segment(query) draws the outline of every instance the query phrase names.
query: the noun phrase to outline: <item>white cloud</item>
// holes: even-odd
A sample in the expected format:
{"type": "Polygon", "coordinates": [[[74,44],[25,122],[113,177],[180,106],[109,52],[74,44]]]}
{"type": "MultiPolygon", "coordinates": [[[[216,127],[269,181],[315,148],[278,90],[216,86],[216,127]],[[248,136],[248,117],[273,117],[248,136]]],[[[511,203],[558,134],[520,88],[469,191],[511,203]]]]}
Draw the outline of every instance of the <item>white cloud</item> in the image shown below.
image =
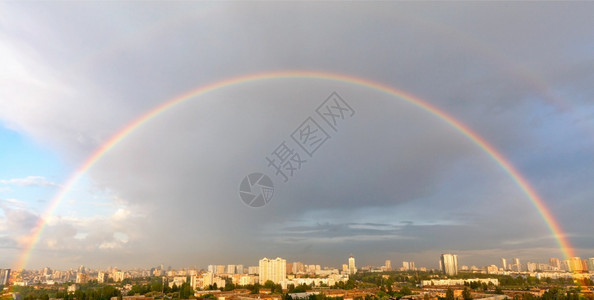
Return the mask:
{"type": "Polygon", "coordinates": [[[54,187],[59,185],[49,180],[42,176],[28,176],[24,178],[2,179],[0,180],[0,184],[10,185],[25,186],[50,186],[54,187]]]}
{"type": "Polygon", "coordinates": [[[126,209],[122,208],[118,208],[115,213],[111,216],[112,220],[117,221],[115,222],[125,221],[130,215],[130,211],[126,209]]]}

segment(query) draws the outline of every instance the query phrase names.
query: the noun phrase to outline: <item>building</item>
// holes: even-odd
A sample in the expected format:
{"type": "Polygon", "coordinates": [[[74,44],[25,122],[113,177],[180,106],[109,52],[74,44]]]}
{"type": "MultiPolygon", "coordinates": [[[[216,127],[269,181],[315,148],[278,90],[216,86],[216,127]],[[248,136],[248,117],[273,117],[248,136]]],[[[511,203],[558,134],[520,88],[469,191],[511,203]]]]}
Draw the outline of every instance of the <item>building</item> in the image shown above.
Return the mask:
{"type": "MultiPolygon", "coordinates": [[[[403,261],[402,263],[402,267],[399,269],[402,271],[412,271],[416,270],[415,264],[414,261],[403,261]]],[[[441,262],[440,264],[440,269],[441,267],[441,262]]]]}
{"type": "Polygon", "coordinates": [[[571,271],[570,262],[570,260],[564,260],[562,261],[561,262],[561,270],[567,271],[571,271]]]}
{"type": "Polygon", "coordinates": [[[88,283],[88,274],[79,272],[80,273],[77,273],[75,282],[78,284],[84,284],[88,283]]]}
{"type": "Polygon", "coordinates": [[[391,260],[386,260],[385,263],[384,268],[385,266],[385,271],[391,271],[392,269],[391,264],[391,260]]]}
{"type": "Polygon", "coordinates": [[[457,275],[458,271],[458,262],[457,255],[453,254],[442,254],[440,264],[443,271],[445,275],[452,276],[457,275]]]}
{"type": "Polygon", "coordinates": [[[10,276],[11,269],[0,269],[0,285],[4,285],[4,286],[8,285],[10,276]]]}
{"type": "Polygon", "coordinates": [[[581,258],[579,257],[574,257],[570,259],[569,266],[571,272],[581,272],[584,270],[581,258]]]}
{"type": "Polygon", "coordinates": [[[349,274],[355,274],[357,271],[355,263],[355,259],[353,255],[351,254],[348,260],[349,272],[349,274]]]}
{"type": "Polygon", "coordinates": [[[125,273],[126,272],[120,271],[115,271],[117,272],[113,272],[112,276],[115,282],[119,282],[123,281],[126,278],[125,273]]]}
{"type": "Polygon", "coordinates": [[[276,284],[280,283],[286,279],[286,260],[279,257],[273,260],[265,257],[259,261],[259,283],[263,285],[266,281],[270,280],[276,284]]]}
{"type": "Polygon", "coordinates": [[[294,274],[301,273],[305,272],[305,267],[303,263],[301,262],[294,262],[293,265],[293,270],[292,270],[294,274]]]}
{"type": "Polygon", "coordinates": [[[561,264],[558,258],[550,258],[549,261],[550,266],[551,266],[557,270],[561,270],[561,264]]]}
{"type": "Polygon", "coordinates": [[[215,268],[215,274],[224,274],[226,269],[225,265],[216,265],[215,268]]]}
{"type": "Polygon", "coordinates": [[[499,286],[499,280],[496,278],[475,278],[471,279],[441,279],[421,280],[421,287],[436,286],[463,286],[472,282],[475,282],[489,284],[491,283],[495,286],[499,286]]]}
{"type": "Polygon", "coordinates": [[[501,258],[502,266],[503,270],[507,270],[507,260],[505,258],[501,258]]]}
{"type": "Polygon", "coordinates": [[[497,266],[495,265],[491,265],[486,267],[487,273],[488,274],[497,274],[499,270],[497,266]]]}
{"type": "Polygon", "coordinates": [[[527,262],[526,265],[526,270],[529,272],[535,272],[537,269],[538,265],[535,263],[531,262],[527,262]]]}
{"type": "Polygon", "coordinates": [[[98,283],[105,283],[106,281],[106,273],[102,272],[98,272],[97,277],[98,283]]]}
{"type": "Polygon", "coordinates": [[[236,272],[236,266],[234,265],[229,264],[227,267],[227,274],[235,274],[236,272]]]}
{"type": "Polygon", "coordinates": [[[514,263],[515,271],[520,272],[522,271],[521,262],[520,264],[520,259],[518,258],[514,258],[514,263]]]}
{"type": "Polygon", "coordinates": [[[594,257],[592,257],[587,260],[587,266],[589,271],[594,271],[594,257]]]}

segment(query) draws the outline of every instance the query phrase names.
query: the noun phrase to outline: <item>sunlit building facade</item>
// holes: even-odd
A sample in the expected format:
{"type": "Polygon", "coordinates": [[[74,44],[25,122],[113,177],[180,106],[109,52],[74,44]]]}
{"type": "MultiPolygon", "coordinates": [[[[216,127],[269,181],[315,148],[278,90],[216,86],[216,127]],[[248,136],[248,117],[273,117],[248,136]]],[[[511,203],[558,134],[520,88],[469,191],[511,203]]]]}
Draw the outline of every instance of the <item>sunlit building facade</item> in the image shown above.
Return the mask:
{"type": "Polygon", "coordinates": [[[355,263],[355,259],[353,255],[351,254],[348,260],[349,272],[349,274],[355,274],[357,271],[355,263]]]}
{"type": "Polygon", "coordinates": [[[276,284],[280,284],[284,280],[286,279],[286,260],[279,257],[275,258],[277,259],[272,259],[264,258],[259,261],[259,280],[260,284],[264,284],[266,281],[270,280],[276,284]]]}
{"type": "Polygon", "coordinates": [[[457,255],[453,254],[442,254],[441,257],[440,264],[442,269],[444,273],[445,274],[449,276],[453,276],[458,274],[458,262],[457,255]]]}

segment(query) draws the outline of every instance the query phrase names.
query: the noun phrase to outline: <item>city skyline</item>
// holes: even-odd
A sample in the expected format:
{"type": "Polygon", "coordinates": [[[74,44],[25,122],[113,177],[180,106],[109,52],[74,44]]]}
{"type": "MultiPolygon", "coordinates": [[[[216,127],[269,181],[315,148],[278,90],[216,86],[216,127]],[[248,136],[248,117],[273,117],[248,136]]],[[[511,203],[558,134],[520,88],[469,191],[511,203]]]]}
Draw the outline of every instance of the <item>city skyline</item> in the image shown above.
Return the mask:
{"type": "MultiPolygon", "coordinates": [[[[343,269],[318,265],[309,265],[298,262],[287,263],[285,259],[278,257],[274,259],[264,258],[260,259],[257,266],[230,265],[210,265],[206,268],[190,267],[182,268],[160,265],[145,269],[139,268],[128,270],[111,267],[104,269],[95,269],[80,265],[77,269],[59,270],[48,267],[37,270],[22,270],[0,269],[0,285],[25,286],[40,284],[52,285],[71,282],[78,284],[84,284],[96,282],[100,284],[122,283],[127,279],[157,277],[167,278],[170,287],[174,285],[181,286],[188,282],[193,290],[209,290],[226,287],[229,278],[232,284],[248,287],[258,283],[262,285],[279,285],[286,290],[290,285],[299,286],[303,284],[319,286],[334,286],[339,283],[346,284],[351,276],[362,273],[367,274],[384,274],[391,271],[391,260],[386,260],[382,266],[366,266],[356,269],[354,256],[350,254],[348,260],[348,264],[342,264],[343,269]]],[[[461,273],[473,274],[477,273],[493,275],[518,276],[529,276],[539,279],[558,279],[563,278],[584,279],[594,275],[594,257],[582,260],[578,257],[563,261],[560,268],[557,258],[550,258],[549,264],[528,262],[521,266],[518,258],[514,258],[514,265],[506,265],[506,260],[502,258],[502,266],[491,265],[482,267],[460,265],[456,254],[446,253],[440,255],[440,266],[439,270],[416,267],[413,261],[402,261],[402,267],[395,272],[427,272],[434,273],[426,278],[436,278],[436,280],[425,280],[421,282],[422,286],[461,285],[463,280],[491,282],[498,284],[497,279],[454,279],[461,273]]],[[[233,289],[238,286],[229,286],[233,289]]]]}
{"type": "MultiPolygon", "coordinates": [[[[498,270],[519,272],[552,271],[594,271],[594,257],[583,258],[579,257],[574,257],[570,259],[549,258],[547,262],[529,259],[523,264],[519,258],[513,258],[513,264],[507,263],[507,258],[500,258],[499,264],[495,263],[488,263],[484,265],[476,265],[465,262],[459,263],[457,254],[446,253],[439,255],[439,261],[436,266],[416,265],[414,261],[401,260],[402,267],[391,269],[391,259],[383,260],[383,264],[366,264],[360,268],[356,268],[354,257],[351,253],[343,265],[335,265],[323,263],[312,263],[288,260],[278,257],[271,259],[266,257],[259,259],[257,264],[214,264],[210,263],[206,265],[194,264],[189,264],[182,266],[173,266],[161,263],[145,266],[137,266],[121,270],[135,270],[148,268],[162,270],[201,270],[215,274],[246,274],[257,273],[252,268],[259,268],[262,263],[269,269],[269,273],[274,269],[274,273],[279,273],[281,269],[277,269],[279,264],[284,264],[285,274],[307,273],[309,268],[316,267],[312,270],[337,269],[349,274],[353,274],[359,271],[367,272],[372,271],[404,271],[429,270],[438,271],[448,275],[456,275],[458,270],[467,271],[473,268],[488,270],[487,267],[497,266],[498,270]],[[543,269],[538,266],[546,266],[551,269],[543,269]]],[[[64,268],[84,273],[88,269],[99,271],[115,269],[119,269],[118,265],[100,266],[94,266],[86,264],[64,268]]],[[[27,270],[58,270],[50,266],[45,266],[41,268],[32,268],[27,270]]],[[[0,271],[6,270],[11,268],[0,268],[0,271]]]]}
{"type": "Polygon", "coordinates": [[[356,258],[356,268],[393,261],[392,268],[399,268],[402,261],[437,269],[440,255],[453,252],[464,265],[501,265],[501,258],[522,269],[526,262],[547,263],[552,256],[579,269],[572,257],[594,257],[594,233],[590,231],[594,173],[594,107],[592,32],[594,3],[422,3],[174,2],[0,2],[0,179],[0,268],[34,269],[83,265],[134,267],[161,263],[173,266],[256,262],[263,257],[341,266],[352,252],[356,258]]]}

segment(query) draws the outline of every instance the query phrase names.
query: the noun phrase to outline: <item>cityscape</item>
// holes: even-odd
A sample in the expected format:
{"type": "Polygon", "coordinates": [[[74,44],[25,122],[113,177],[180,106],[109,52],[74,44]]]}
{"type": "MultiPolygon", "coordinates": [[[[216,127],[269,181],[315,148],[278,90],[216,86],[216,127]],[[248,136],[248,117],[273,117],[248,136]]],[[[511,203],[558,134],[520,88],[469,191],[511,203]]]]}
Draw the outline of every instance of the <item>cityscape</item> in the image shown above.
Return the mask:
{"type": "Polygon", "coordinates": [[[493,299],[542,297],[546,294],[555,300],[566,294],[551,295],[551,286],[562,287],[570,292],[572,287],[580,286],[579,290],[574,290],[576,297],[594,298],[594,286],[590,287],[594,279],[594,257],[583,259],[576,257],[566,260],[551,257],[548,263],[522,262],[517,257],[509,261],[502,257],[500,264],[479,267],[460,264],[457,254],[445,253],[439,257],[439,270],[415,265],[415,261],[402,261],[401,265],[392,266],[392,260],[386,259],[381,266],[357,266],[355,257],[351,254],[339,268],[299,262],[288,262],[282,258],[263,258],[255,265],[230,264],[226,265],[209,265],[204,268],[192,267],[177,269],[161,265],[147,269],[126,270],[110,267],[100,270],[94,270],[81,265],[77,269],[57,270],[47,267],[40,270],[20,270],[0,269],[0,286],[4,288],[3,297],[10,296],[16,300],[35,298],[31,294],[30,286],[37,291],[45,291],[46,295],[54,293],[53,297],[87,290],[89,286],[113,286],[112,292],[118,294],[111,299],[119,298],[137,300],[167,297],[186,299],[204,298],[223,299],[314,299],[321,296],[333,299],[362,299],[392,297],[411,299],[446,299],[463,295],[463,299],[493,299]],[[380,284],[375,286],[369,278],[380,278],[380,284]],[[542,282],[547,288],[538,288],[542,282]],[[143,291],[142,284],[148,285],[143,291]],[[401,282],[397,282],[394,278],[400,278],[401,282]]]}
{"type": "Polygon", "coordinates": [[[594,184],[594,1],[209,1],[96,1],[0,1],[0,300],[551,300],[594,300],[594,184]]]}

